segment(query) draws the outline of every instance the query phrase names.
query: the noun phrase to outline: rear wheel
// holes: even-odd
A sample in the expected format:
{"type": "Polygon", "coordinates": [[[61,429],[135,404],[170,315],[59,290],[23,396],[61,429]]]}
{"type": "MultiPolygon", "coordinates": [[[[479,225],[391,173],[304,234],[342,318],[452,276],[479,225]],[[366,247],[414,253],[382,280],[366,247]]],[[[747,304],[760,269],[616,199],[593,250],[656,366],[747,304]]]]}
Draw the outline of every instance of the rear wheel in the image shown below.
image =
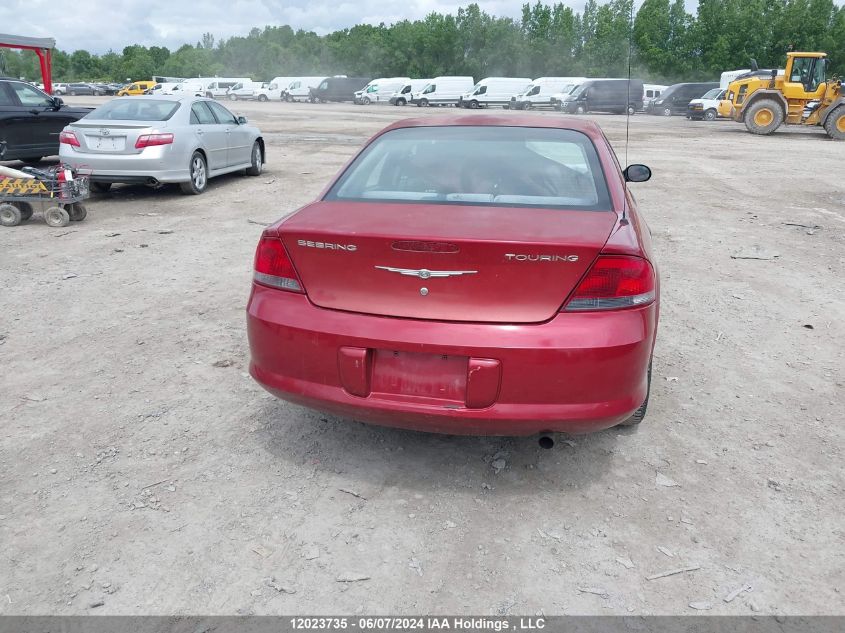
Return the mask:
{"type": "Polygon", "coordinates": [[[704,114],[704,119],[708,121],[714,121],[717,117],[717,113],[715,109],[708,109],[704,114]]]}
{"type": "Polygon", "coordinates": [[[58,207],[50,207],[45,211],[44,216],[45,222],[50,226],[54,228],[59,228],[67,226],[70,221],[70,216],[68,212],[62,208],[58,207]]]}
{"type": "Polygon", "coordinates": [[[108,182],[90,182],[90,188],[94,191],[98,193],[107,193],[110,189],[112,187],[112,183],[108,182]]]}
{"type": "Polygon", "coordinates": [[[206,189],[208,180],[207,165],[204,157],[200,152],[195,151],[192,156],[189,165],[190,180],[188,182],[180,183],[180,188],[183,193],[190,195],[197,195],[203,193],[206,189]]]}
{"type": "Polygon", "coordinates": [[[745,124],[748,131],[754,134],[763,135],[767,135],[772,133],[779,128],[783,121],[783,112],[779,103],[771,99],[760,99],[750,105],[745,115],[745,124]]]}
{"type": "Polygon", "coordinates": [[[22,221],[22,215],[19,208],[9,203],[0,204],[0,225],[10,227],[17,226],[22,221]]]}
{"type": "Polygon", "coordinates": [[[845,105],[840,105],[830,114],[826,121],[824,126],[827,133],[831,138],[839,140],[845,140],[845,105]]]}
{"type": "Polygon", "coordinates": [[[648,368],[647,381],[647,391],[645,399],[641,406],[626,420],[619,424],[619,426],[634,426],[640,424],[646,415],[650,392],[650,388],[652,371],[651,361],[648,368]]]}
{"type": "Polygon", "coordinates": [[[14,204],[17,206],[21,213],[21,221],[25,221],[31,218],[33,214],[34,210],[32,204],[25,202],[18,202],[14,204]]]}
{"type": "Polygon", "coordinates": [[[69,206],[69,216],[71,221],[80,221],[84,220],[87,216],[87,209],[83,204],[79,203],[75,203],[69,206]]]}
{"type": "Polygon", "coordinates": [[[246,174],[250,176],[258,176],[262,173],[263,167],[263,156],[260,144],[256,141],[253,146],[251,156],[251,166],[246,170],[246,174]]]}

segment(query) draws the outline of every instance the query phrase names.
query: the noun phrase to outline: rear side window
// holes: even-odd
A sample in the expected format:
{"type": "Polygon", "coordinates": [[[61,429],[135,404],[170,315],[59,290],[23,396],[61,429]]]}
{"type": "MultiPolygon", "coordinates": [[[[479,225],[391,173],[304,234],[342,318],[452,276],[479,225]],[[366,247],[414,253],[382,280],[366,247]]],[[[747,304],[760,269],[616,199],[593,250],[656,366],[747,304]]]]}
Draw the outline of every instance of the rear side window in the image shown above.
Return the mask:
{"type": "Polygon", "coordinates": [[[326,200],[401,202],[440,204],[560,208],[600,211],[611,209],[607,185],[594,145],[587,136],[579,132],[561,129],[488,126],[441,126],[396,129],[380,136],[359,155],[326,195],[326,200]]]}
{"type": "Polygon", "coordinates": [[[148,121],[167,121],[174,115],[179,108],[179,102],[159,99],[149,99],[137,98],[135,99],[115,100],[107,103],[88,114],[85,118],[111,120],[148,121]]]}
{"type": "Polygon", "coordinates": [[[216,121],[211,111],[205,102],[195,102],[191,108],[191,124],[216,124],[216,121]]]}

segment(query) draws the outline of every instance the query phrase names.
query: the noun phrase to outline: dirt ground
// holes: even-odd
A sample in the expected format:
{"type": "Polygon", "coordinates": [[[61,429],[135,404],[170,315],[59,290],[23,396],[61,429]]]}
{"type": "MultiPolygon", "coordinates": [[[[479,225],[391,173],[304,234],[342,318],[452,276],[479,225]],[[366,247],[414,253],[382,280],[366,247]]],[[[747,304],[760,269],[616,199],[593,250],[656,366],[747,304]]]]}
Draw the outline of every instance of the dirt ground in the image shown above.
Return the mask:
{"type": "MultiPolygon", "coordinates": [[[[761,139],[730,122],[702,123],[637,115],[632,120],[628,161],[650,164],[655,178],[634,190],[652,229],[662,272],[662,312],[649,413],[641,428],[560,439],[554,450],[541,450],[534,439],[444,437],[367,426],[287,404],[265,393],[249,376],[244,311],[260,227],[310,201],[369,135],[395,119],[454,113],[435,109],[239,102],[234,109],[262,128],[268,145],[268,167],[261,177],[228,176],[215,179],[202,197],[183,196],[174,188],[124,187],[90,200],[88,220],[55,230],[36,220],[0,233],[0,613],[7,614],[630,614],[845,614],[845,556],[843,442],[845,147],[814,130],[786,131],[761,139]],[[695,570],[652,580],[648,576],[689,566],[695,570]]],[[[621,157],[624,162],[625,117],[596,115],[621,157]]]]}

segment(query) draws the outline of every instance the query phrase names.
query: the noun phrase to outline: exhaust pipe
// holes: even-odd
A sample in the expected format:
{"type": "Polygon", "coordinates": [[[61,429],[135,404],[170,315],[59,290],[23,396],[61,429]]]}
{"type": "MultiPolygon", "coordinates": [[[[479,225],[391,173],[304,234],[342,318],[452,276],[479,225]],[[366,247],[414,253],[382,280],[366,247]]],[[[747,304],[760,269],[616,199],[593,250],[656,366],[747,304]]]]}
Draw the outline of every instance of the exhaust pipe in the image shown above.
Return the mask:
{"type": "Polygon", "coordinates": [[[539,438],[538,442],[540,447],[548,450],[553,448],[555,444],[554,439],[550,436],[544,435],[539,438]]]}
{"type": "Polygon", "coordinates": [[[150,177],[152,178],[148,178],[145,184],[152,187],[158,187],[160,184],[158,180],[154,178],[150,177]]]}

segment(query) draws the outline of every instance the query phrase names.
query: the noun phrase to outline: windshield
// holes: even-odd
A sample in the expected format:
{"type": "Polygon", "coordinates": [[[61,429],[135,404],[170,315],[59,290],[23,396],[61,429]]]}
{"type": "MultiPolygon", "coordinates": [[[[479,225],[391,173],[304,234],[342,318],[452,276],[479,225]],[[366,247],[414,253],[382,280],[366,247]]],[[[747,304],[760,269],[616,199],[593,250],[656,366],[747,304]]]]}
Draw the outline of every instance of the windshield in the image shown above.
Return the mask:
{"type": "Polygon", "coordinates": [[[327,194],[326,200],[339,200],[499,206],[512,207],[529,206],[591,210],[610,210],[609,194],[593,143],[582,133],[564,129],[490,126],[440,126],[397,129],[386,133],[377,139],[360,154],[327,194]]]}
{"type": "Polygon", "coordinates": [[[721,89],[719,88],[715,88],[705,93],[701,98],[704,99],[714,99],[718,98],[719,94],[721,93],[721,89]]]}
{"type": "Polygon", "coordinates": [[[104,120],[151,121],[165,121],[170,119],[180,106],[179,102],[159,99],[136,99],[125,99],[111,101],[92,111],[84,118],[104,120]]]}

